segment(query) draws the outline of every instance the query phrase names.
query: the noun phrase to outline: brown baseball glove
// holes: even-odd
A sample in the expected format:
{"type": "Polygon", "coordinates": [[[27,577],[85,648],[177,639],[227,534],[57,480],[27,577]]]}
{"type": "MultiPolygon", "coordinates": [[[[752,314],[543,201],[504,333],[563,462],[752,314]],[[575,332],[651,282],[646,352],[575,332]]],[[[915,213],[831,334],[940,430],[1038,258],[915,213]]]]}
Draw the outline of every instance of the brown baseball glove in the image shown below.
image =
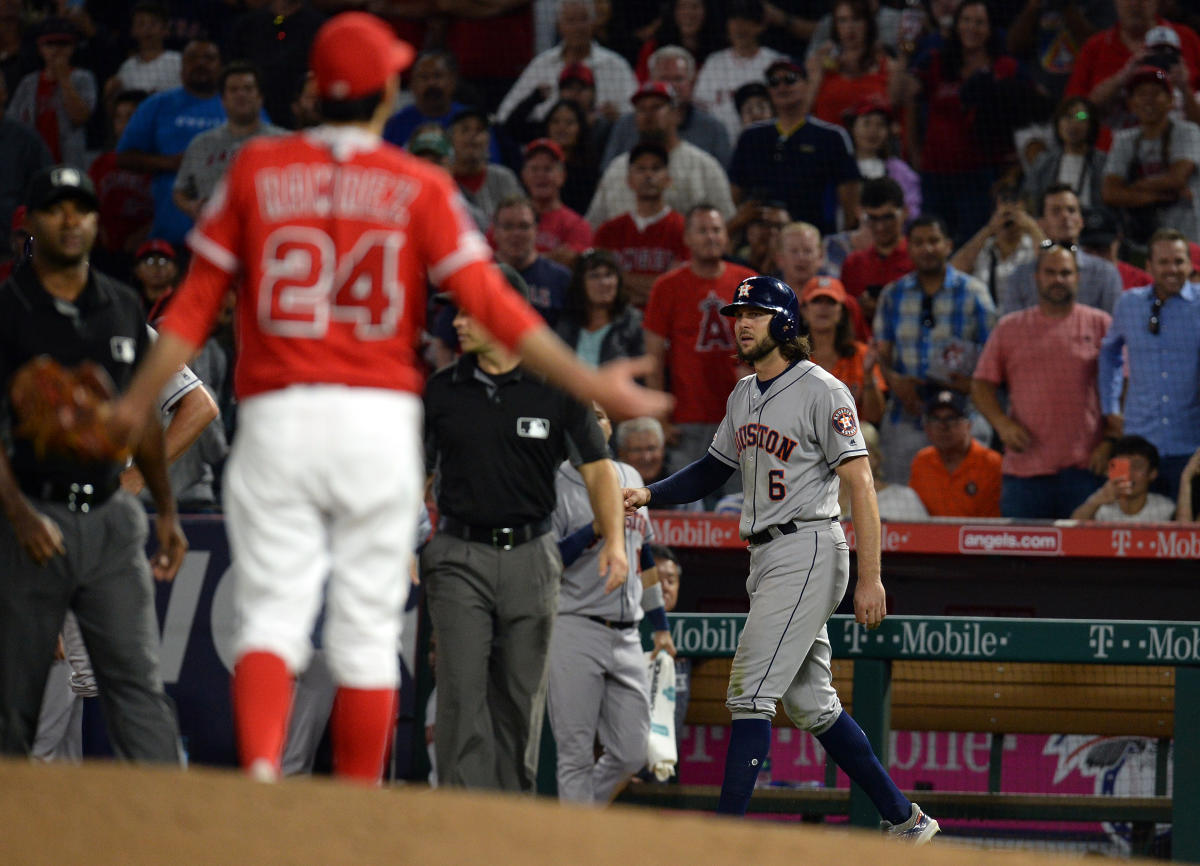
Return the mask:
{"type": "Polygon", "coordinates": [[[130,453],[126,444],[113,438],[106,427],[115,394],[113,382],[103,367],[92,361],[86,361],[72,369],[65,368],[51,357],[42,355],[24,364],[13,377],[10,394],[18,421],[16,436],[31,440],[39,457],[47,453],[72,455],[87,461],[124,461],[130,453]]]}

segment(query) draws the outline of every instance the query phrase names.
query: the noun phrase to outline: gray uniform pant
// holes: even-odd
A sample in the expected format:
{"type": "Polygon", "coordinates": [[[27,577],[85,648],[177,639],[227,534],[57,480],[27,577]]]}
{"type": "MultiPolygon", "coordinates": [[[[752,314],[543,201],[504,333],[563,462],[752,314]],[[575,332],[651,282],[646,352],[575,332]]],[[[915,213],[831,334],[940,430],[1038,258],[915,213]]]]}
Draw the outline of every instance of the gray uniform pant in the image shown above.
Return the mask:
{"type": "Polygon", "coordinates": [[[94,667],[111,742],[118,758],[179,764],[182,756],[174,710],[163,688],[158,663],[159,632],[155,613],[153,583],[145,551],[148,522],[144,511],[135,498],[120,490],[106,502],[87,513],[71,511],[63,504],[35,501],[33,506],[59,525],[67,551],[40,567],[22,550],[9,521],[0,521],[0,682],[0,753],[30,755],[57,636],[68,608],[74,611],[94,667]]]}
{"type": "Polygon", "coordinates": [[[832,683],[831,650],[826,625],[845,593],[849,582],[848,544],[838,521],[819,521],[801,524],[797,532],[750,548],[751,564],[747,587],[751,607],[733,660],[726,702],[733,718],[774,717],[776,701],[782,700],[785,710],[798,729],[821,733],[837,719],[842,707],[832,683]]]}
{"type": "Polygon", "coordinates": [[[330,718],[338,687],[330,670],[323,650],[318,649],[313,652],[307,668],[296,680],[286,741],[282,762],[282,771],[285,776],[303,775],[312,773],[319,745],[330,718]]]}
{"type": "Polygon", "coordinates": [[[486,544],[463,541],[441,531],[423,550],[420,561],[438,648],[436,658],[437,701],[435,739],[439,785],[529,792],[535,784],[546,686],[546,661],[554,622],[562,563],[554,537],[549,533],[507,551],[486,544]]]}
{"type": "Polygon", "coordinates": [[[579,615],[560,614],[555,624],[549,660],[548,709],[557,750],[557,782],[560,801],[606,805],[624,782],[646,764],[650,715],[647,666],[638,629],[613,629],[579,615]],[[594,745],[598,735],[603,752],[597,760],[594,756],[594,745]]]}

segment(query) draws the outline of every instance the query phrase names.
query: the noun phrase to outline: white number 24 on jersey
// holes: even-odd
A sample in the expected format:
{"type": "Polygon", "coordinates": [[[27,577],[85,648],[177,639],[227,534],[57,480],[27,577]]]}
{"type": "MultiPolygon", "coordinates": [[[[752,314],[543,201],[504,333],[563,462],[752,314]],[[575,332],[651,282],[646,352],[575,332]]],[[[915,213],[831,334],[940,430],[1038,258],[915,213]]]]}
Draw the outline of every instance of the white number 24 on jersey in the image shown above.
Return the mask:
{"type": "Polygon", "coordinates": [[[270,234],[264,244],[258,300],[258,321],[265,332],[281,336],[315,339],[323,338],[332,322],[353,322],[356,337],[363,340],[385,339],[394,335],[402,311],[405,288],[398,277],[399,254],[407,238],[398,230],[372,230],[362,233],[354,247],[339,259],[334,241],[323,229],[294,225],[279,228],[270,234]]]}

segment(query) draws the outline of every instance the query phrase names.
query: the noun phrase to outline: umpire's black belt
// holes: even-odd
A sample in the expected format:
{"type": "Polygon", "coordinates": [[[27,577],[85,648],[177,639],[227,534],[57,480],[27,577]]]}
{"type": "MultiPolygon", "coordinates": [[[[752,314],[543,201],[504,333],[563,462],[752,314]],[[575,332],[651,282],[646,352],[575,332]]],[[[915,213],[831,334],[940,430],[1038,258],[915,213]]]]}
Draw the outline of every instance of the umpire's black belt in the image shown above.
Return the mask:
{"type": "Polygon", "coordinates": [[[615,630],[627,630],[636,627],[637,623],[633,621],[616,621],[593,615],[586,615],[587,619],[593,622],[615,630]]]}
{"type": "Polygon", "coordinates": [[[86,513],[106,502],[119,488],[119,479],[114,477],[108,480],[92,482],[70,482],[49,480],[35,481],[23,481],[20,486],[24,493],[34,499],[64,504],[71,510],[86,513]]]}
{"type": "Polygon", "coordinates": [[[485,544],[504,550],[510,550],[550,531],[552,524],[550,516],[534,523],[511,527],[485,527],[463,523],[448,516],[442,516],[439,521],[439,530],[467,541],[485,544]]]}
{"type": "Polygon", "coordinates": [[[772,525],[747,537],[747,541],[752,545],[761,545],[783,536],[794,534],[802,528],[810,527],[817,528],[825,526],[832,522],[837,522],[838,518],[834,517],[827,520],[803,521],[792,521],[787,523],[772,525]]]}

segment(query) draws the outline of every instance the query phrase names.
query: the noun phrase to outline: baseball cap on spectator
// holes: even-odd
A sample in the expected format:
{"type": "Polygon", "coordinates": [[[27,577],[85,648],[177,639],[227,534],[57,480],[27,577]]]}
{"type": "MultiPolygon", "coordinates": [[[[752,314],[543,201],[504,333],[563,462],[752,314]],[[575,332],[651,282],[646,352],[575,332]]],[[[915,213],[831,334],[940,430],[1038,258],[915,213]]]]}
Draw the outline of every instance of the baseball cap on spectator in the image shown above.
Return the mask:
{"type": "Polygon", "coordinates": [[[579,62],[574,62],[565,65],[561,72],[558,79],[560,85],[570,81],[577,81],[581,82],[587,86],[595,87],[595,79],[593,71],[586,64],[579,62]]]}
{"type": "Polygon", "coordinates": [[[1136,88],[1145,83],[1155,83],[1166,90],[1168,94],[1174,94],[1173,86],[1166,71],[1159,67],[1143,65],[1136,68],[1128,80],[1125,90],[1127,96],[1132,94],[1136,88]]]}
{"type": "Polygon", "coordinates": [[[49,17],[43,21],[42,25],[38,28],[37,44],[75,44],[78,40],[78,34],[71,22],[63,18],[55,17],[49,17]]]}
{"type": "Polygon", "coordinates": [[[845,303],[847,298],[844,286],[839,279],[821,275],[812,277],[804,286],[800,298],[801,303],[806,303],[819,297],[827,297],[839,303],[845,303]]]}
{"type": "Polygon", "coordinates": [[[534,154],[538,152],[548,152],[556,161],[561,162],[565,161],[565,155],[560,145],[552,139],[543,137],[535,139],[527,144],[524,149],[524,157],[527,159],[534,154]]]}
{"type": "Polygon", "coordinates": [[[452,145],[446,134],[439,129],[426,129],[412,136],[407,143],[407,150],[414,155],[433,154],[443,158],[452,155],[452,145]]]}
{"type": "Polygon", "coordinates": [[[1148,49],[1163,46],[1169,46],[1181,51],[1181,41],[1177,32],[1172,27],[1165,25],[1158,25],[1147,31],[1144,41],[1144,46],[1148,49]]]}
{"type": "Polygon", "coordinates": [[[857,102],[845,113],[845,119],[849,120],[874,113],[882,113],[889,121],[895,118],[890,102],[878,94],[870,94],[857,102]]]}
{"type": "Polygon", "coordinates": [[[484,109],[474,106],[467,106],[462,108],[454,114],[448,125],[451,128],[463,120],[474,117],[480,119],[486,128],[491,126],[491,119],[488,113],[484,109]]]}
{"type": "MultiPolygon", "coordinates": [[[[526,301],[530,301],[530,289],[523,277],[512,267],[505,263],[496,263],[499,269],[513,289],[526,301]]],[[[451,292],[439,292],[433,296],[433,300],[437,302],[456,306],[456,300],[451,292]]]]}
{"type": "Polygon", "coordinates": [[[962,393],[948,389],[939,389],[930,394],[925,403],[925,415],[931,415],[936,409],[951,409],[961,417],[965,417],[967,413],[966,397],[962,393]]]}
{"type": "Polygon", "coordinates": [[[669,164],[669,155],[666,149],[659,142],[647,139],[643,139],[638,141],[630,151],[627,164],[631,165],[641,156],[647,154],[651,154],[657,157],[665,164],[669,164]]]}
{"type": "Polygon", "coordinates": [[[410,66],[415,52],[411,45],[397,38],[394,31],[379,18],[365,12],[347,12],[336,15],[325,22],[316,33],[310,53],[310,65],[315,77],[318,93],[322,99],[341,101],[359,99],[381,91],[392,76],[410,66]]]}
{"type": "Polygon", "coordinates": [[[753,81],[742,85],[735,90],[733,95],[736,111],[740,115],[743,107],[747,101],[753,98],[762,98],[769,101],[769,93],[766,87],[762,82],[757,81],[753,81]]]}
{"type": "Polygon", "coordinates": [[[767,67],[764,73],[764,79],[768,81],[776,71],[784,70],[796,73],[802,79],[807,80],[807,72],[803,65],[789,58],[782,58],[774,61],[767,67]]]}
{"type": "Polygon", "coordinates": [[[147,257],[158,255],[164,256],[172,260],[176,260],[176,252],[173,246],[165,240],[161,239],[151,239],[143,243],[137,248],[134,259],[138,262],[147,257]]]}
{"type": "Polygon", "coordinates": [[[630,102],[635,105],[642,99],[649,96],[664,98],[672,105],[676,105],[676,96],[674,88],[668,83],[656,81],[647,81],[642,83],[632,96],[630,102]]]}
{"type": "Polygon", "coordinates": [[[56,166],[41,170],[32,178],[26,190],[25,204],[29,212],[40,210],[66,199],[74,199],[86,205],[92,210],[98,210],[98,200],[94,186],[87,174],[69,166],[56,166]]]}
{"type": "Polygon", "coordinates": [[[1084,226],[1080,234],[1079,243],[1081,247],[1102,247],[1106,248],[1119,237],[1119,230],[1116,218],[1110,211],[1104,208],[1090,208],[1085,212],[1084,226]]]}

